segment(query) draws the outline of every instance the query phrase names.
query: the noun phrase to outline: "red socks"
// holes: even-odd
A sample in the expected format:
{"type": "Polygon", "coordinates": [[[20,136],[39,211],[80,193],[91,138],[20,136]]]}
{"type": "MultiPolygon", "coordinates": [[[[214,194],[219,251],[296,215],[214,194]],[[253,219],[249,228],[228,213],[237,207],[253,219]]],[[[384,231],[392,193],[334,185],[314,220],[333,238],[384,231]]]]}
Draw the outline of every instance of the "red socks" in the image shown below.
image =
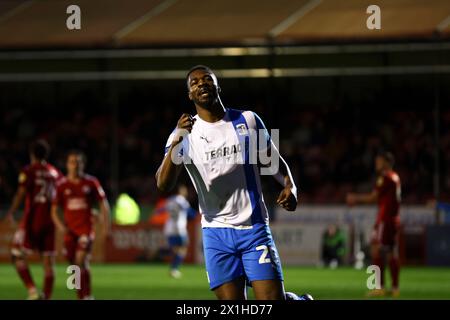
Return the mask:
{"type": "Polygon", "coordinates": [[[84,281],[82,280],[83,285],[84,287],[83,291],[84,295],[84,297],[89,297],[91,294],[91,276],[90,269],[84,269],[82,272],[82,278],[84,281]]]}
{"type": "MultiPolygon", "coordinates": [[[[392,256],[389,260],[389,265],[392,282],[392,288],[394,289],[398,289],[399,285],[399,281],[400,265],[399,258],[397,257],[392,256]]],[[[379,266],[380,270],[380,277],[381,287],[384,288],[384,277],[385,265],[383,260],[380,254],[378,257],[374,257],[373,259],[373,263],[378,266],[379,266]]]]}
{"type": "Polygon", "coordinates": [[[51,297],[53,289],[54,281],[54,274],[53,270],[49,272],[47,272],[45,273],[44,278],[43,293],[44,292],[45,299],[49,300],[51,297]]]}
{"type": "Polygon", "coordinates": [[[399,280],[400,266],[399,259],[396,257],[391,257],[390,261],[389,262],[391,275],[392,281],[392,288],[394,289],[398,289],[399,285],[399,280]]]}
{"type": "Polygon", "coordinates": [[[84,269],[81,269],[81,282],[80,280],[81,287],[77,292],[77,296],[79,300],[89,297],[91,294],[91,279],[90,270],[86,268],[82,268],[84,269]]]}
{"type": "Polygon", "coordinates": [[[16,269],[20,277],[28,290],[29,289],[35,288],[35,285],[30,272],[29,267],[25,264],[16,264],[16,269]]]}
{"type": "Polygon", "coordinates": [[[380,283],[382,290],[384,287],[384,273],[385,267],[384,262],[380,254],[377,256],[373,258],[373,263],[379,267],[380,269],[380,283]]]}

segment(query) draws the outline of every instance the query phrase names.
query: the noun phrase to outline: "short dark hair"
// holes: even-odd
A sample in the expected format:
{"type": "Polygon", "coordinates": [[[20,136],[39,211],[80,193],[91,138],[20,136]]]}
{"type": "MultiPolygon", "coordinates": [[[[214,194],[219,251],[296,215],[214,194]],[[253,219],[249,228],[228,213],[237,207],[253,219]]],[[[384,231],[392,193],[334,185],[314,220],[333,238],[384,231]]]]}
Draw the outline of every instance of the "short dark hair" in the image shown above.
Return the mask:
{"type": "Polygon", "coordinates": [[[395,158],[393,154],[391,152],[387,151],[380,151],[378,154],[378,156],[382,157],[384,160],[388,162],[391,167],[393,167],[395,163],[395,158]]]}
{"type": "Polygon", "coordinates": [[[50,147],[48,143],[43,139],[38,139],[31,144],[29,150],[32,155],[39,160],[47,160],[50,152],[50,147]]]}
{"type": "Polygon", "coordinates": [[[209,73],[214,74],[215,74],[212,70],[212,69],[207,66],[203,65],[196,65],[189,69],[186,76],[186,81],[188,89],[189,89],[189,77],[191,73],[197,70],[203,70],[209,73]]]}
{"type": "Polygon", "coordinates": [[[72,155],[80,156],[84,164],[86,164],[87,160],[85,153],[82,151],[77,149],[74,149],[70,150],[67,154],[67,158],[72,155]]]}

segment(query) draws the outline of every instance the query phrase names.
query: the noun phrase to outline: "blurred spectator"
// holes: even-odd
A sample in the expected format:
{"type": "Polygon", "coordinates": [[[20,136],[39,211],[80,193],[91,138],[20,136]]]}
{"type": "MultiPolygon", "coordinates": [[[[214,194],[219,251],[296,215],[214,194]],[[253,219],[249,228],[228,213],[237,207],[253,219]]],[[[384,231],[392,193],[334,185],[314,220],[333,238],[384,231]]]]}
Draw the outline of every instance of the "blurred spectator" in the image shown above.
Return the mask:
{"type": "MultiPolygon", "coordinates": [[[[75,94],[61,95],[54,101],[27,99],[27,95],[11,94],[8,101],[4,95],[0,111],[0,203],[4,204],[8,202],[17,186],[16,173],[27,161],[27,147],[32,136],[46,138],[52,146],[50,160],[60,168],[64,168],[65,153],[70,149],[79,148],[85,150],[88,158],[87,169],[98,177],[104,185],[109,196],[127,191],[139,205],[154,205],[160,195],[156,190],[154,175],[163,155],[164,145],[181,112],[193,112],[182,87],[165,91],[159,86],[135,84],[124,87],[118,98],[117,115],[113,112],[102,91],[83,87],[75,94]]],[[[267,128],[280,128],[280,148],[298,182],[302,203],[323,204],[343,203],[350,187],[356,186],[357,191],[369,190],[373,183],[366,178],[373,173],[371,160],[380,147],[386,147],[395,153],[397,170],[403,182],[402,199],[405,204],[423,204],[433,196],[433,173],[435,168],[434,127],[433,113],[424,102],[423,108],[419,110],[390,109],[386,105],[383,112],[371,106],[365,106],[366,117],[361,115],[362,107],[340,106],[329,106],[313,107],[286,100],[283,112],[272,106],[271,102],[247,91],[248,108],[254,108],[267,122],[267,128]]],[[[441,195],[450,195],[450,110],[441,110],[440,153],[441,195]]],[[[272,206],[278,194],[279,186],[270,179],[262,178],[268,206],[272,206]]],[[[236,95],[229,92],[224,96],[230,100],[236,95]]],[[[225,103],[232,108],[246,108],[242,106],[225,103]]]]}
{"type": "Polygon", "coordinates": [[[116,203],[114,207],[114,223],[121,225],[128,225],[137,224],[140,220],[140,209],[138,205],[133,198],[131,198],[127,193],[123,193],[118,196],[116,203]]]}
{"type": "Polygon", "coordinates": [[[346,243],[345,234],[335,225],[333,224],[328,226],[324,233],[322,237],[322,250],[321,255],[322,261],[324,265],[331,268],[335,268],[343,264],[346,251],[346,243]]]}

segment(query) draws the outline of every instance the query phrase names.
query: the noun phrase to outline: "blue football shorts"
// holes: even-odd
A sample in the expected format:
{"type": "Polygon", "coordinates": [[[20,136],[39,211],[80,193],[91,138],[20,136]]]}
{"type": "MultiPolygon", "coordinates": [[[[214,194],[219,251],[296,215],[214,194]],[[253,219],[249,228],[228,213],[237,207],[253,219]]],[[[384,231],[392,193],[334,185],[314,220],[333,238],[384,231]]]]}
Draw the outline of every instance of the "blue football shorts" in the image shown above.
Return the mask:
{"type": "Polygon", "coordinates": [[[282,269],[278,253],[268,225],[262,224],[255,224],[252,229],[216,228],[203,228],[203,245],[207,275],[211,290],[242,276],[249,282],[260,280],[279,280],[283,281],[283,276],[282,269]]]}

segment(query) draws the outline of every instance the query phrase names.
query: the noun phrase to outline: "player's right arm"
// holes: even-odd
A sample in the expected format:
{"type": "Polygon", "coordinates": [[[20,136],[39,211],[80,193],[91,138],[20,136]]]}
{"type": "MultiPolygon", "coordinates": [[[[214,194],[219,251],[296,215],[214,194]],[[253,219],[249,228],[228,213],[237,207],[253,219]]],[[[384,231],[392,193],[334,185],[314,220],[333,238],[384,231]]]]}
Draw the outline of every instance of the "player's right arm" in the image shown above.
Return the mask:
{"type": "Polygon", "coordinates": [[[10,221],[11,225],[15,225],[14,215],[15,213],[23,202],[26,196],[26,195],[30,182],[28,169],[25,169],[20,172],[18,179],[18,187],[13,199],[11,206],[8,211],[5,217],[5,220],[10,221]]]}
{"type": "Polygon", "coordinates": [[[164,158],[161,164],[156,173],[156,177],[157,185],[158,189],[162,191],[170,191],[175,185],[182,168],[182,163],[174,163],[173,158],[174,160],[174,152],[177,152],[176,147],[183,139],[185,135],[191,132],[195,119],[193,119],[191,115],[184,113],[178,121],[176,130],[175,130],[174,134],[164,158]]]}
{"type": "Polygon", "coordinates": [[[18,209],[22,203],[26,195],[26,190],[25,186],[22,185],[18,187],[18,188],[13,199],[11,206],[6,214],[5,219],[6,220],[11,222],[11,224],[15,224],[14,215],[14,214],[18,209]]]}
{"type": "Polygon", "coordinates": [[[376,202],[378,198],[378,192],[375,188],[372,192],[368,193],[363,193],[359,194],[355,193],[348,193],[346,199],[348,205],[353,206],[351,205],[362,204],[369,204],[376,203],[376,202]]]}

